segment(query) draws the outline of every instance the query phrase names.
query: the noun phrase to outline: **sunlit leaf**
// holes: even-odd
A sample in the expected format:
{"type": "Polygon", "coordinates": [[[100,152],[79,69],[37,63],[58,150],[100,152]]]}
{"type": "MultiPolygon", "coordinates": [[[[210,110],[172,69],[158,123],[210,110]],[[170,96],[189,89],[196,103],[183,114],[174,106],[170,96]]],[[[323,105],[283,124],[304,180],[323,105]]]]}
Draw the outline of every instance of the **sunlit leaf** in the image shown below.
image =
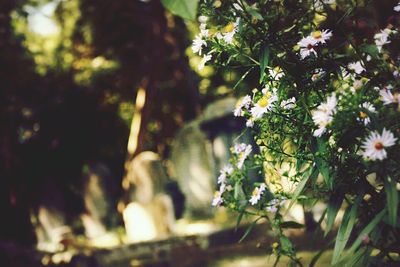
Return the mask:
{"type": "Polygon", "coordinates": [[[194,20],[196,17],[198,5],[199,0],[161,0],[161,1],[165,8],[169,10],[172,13],[185,19],[192,20],[194,20]]]}

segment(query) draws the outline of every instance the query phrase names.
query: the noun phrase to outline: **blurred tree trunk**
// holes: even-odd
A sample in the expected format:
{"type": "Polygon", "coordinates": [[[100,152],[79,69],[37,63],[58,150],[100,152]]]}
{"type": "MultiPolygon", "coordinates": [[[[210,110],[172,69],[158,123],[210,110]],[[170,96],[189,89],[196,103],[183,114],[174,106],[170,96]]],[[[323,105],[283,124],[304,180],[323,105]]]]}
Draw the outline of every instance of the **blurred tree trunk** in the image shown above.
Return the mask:
{"type": "Polygon", "coordinates": [[[35,78],[31,62],[25,57],[20,41],[14,37],[11,22],[11,12],[17,7],[18,1],[12,0],[2,0],[0,3],[0,56],[1,60],[0,69],[0,78],[1,82],[0,97],[0,119],[1,123],[0,140],[0,175],[1,179],[0,194],[0,211],[1,217],[0,238],[0,242],[13,242],[23,245],[32,245],[35,241],[33,230],[30,219],[30,200],[29,183],[24,172],[24,166],[21,166],[21,161],[15,155],[19,145],[17,138],[17,123],[21,106],[16,92],[22,92],[35,78]]]}

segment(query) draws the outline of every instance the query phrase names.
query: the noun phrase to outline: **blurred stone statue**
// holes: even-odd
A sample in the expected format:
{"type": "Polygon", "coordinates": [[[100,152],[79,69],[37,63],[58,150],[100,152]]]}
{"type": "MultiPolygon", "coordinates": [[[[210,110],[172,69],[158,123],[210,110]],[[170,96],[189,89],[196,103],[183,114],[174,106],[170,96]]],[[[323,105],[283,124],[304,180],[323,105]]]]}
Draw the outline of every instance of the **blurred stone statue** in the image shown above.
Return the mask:
{"type": "Polygon", "coordinates": [[[137,242],[155,239],[159,239],[164,238],[171,234],[174,230],[175,219],[173,203],[170,196],[165,192],[165,188],[168,178],[159,156],[155,153],[147,151],[139,154],[134,158],[130,164],[127,175],[130,183],[130,198],[132,202],[128,204],[123,213],[123,217],[127,235],[128,242],[137,242]]]}

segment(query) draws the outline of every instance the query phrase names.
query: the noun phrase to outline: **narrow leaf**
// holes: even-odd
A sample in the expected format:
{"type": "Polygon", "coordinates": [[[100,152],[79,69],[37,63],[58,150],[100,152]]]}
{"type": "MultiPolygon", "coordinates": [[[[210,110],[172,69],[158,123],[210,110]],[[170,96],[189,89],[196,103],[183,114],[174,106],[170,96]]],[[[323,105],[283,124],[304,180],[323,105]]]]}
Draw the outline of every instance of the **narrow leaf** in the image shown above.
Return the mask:
{"type": "Polygon", "coordinates": [[[260,217],[258,218],[250,224],[248,228],[246,230],[244,234],[239,241],[239,243],[241,242],[249,235],[256,225],[256,223],[263,217],[260,217]]]}
{"type": "Polygon", "coordinates": [[[283,228],[288,228],[297,229],[304,228],[304,225],[294,221],[286,221],[281,223],[280,222],[280,227],[283,228]]]}
{"type": "Polygon", "coordinates": [[[234,86],[233,89],[237,89],[236,88],[247,76],[250,72],[251,71],[255,68],[253,67],[250,68],[245,72],[234,86]]]}
{"type": "Polygon", "coordinates": [[[386,177],[384,185],[385,190],[387,199],[388,213],[388,223],[395,227],[397,223],[398,209],[399,199],[398,192],[396,188],[396,182],[390,177],[386,177]]]}
{"type": "Polygon", "coordinates": [[[258,82],[262,83],[264,79],[265,75],[265,70],[268,66],[270,57],[270,50],[268,46],[266,45],[265,45],[261,47],[260,62],[260,81],[258,82]]]}

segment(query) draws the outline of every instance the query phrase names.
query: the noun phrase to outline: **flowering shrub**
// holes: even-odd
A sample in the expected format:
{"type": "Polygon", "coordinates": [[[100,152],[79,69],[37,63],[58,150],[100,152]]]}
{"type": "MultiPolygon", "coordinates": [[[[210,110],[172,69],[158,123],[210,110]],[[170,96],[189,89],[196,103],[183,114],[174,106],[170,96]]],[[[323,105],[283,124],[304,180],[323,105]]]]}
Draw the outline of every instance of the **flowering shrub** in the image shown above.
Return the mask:
{"type": "Polygon", "coordinates": [[[381,1],[289,0],[233,1],[205,0],[200,6],[200,30],[193,42],[193,52],[203,57],[199,69],[210,63],[222,68],[232,67],[244,74],[237,83],[244,82],[250,73],[259,72],[259,88],[249,88],[247,92],[240,92],[241,97],[233,113],[237,117],[243,117],[258,147],[239,143],[232,148],[232,157],[229,165],[222,169],[218,178],[219,189],[212,202],[212,206],[224,206],[239,213],[239,222],[244,214],[256,215],[269,221],[278,241],[271,249],[278,257],[289,256],[294,264],[301,264],[295,253],[295,248],[283,229],[302,226],[298,223],[285,220],[285,215],[294,203],[326,203],[327,207],[318,223],[324,224],[325,236],[331,231],[340,208],[345,209],[336,237],[332,261],[333,265],[346,264],[350,266],[367,263],[377,265],[395,260],[400,250],[400,226],[398,210],[399,197],[398,190],[400,175],[400,106],[399,33],[398,28],[400,4],[395,1],[381,1]],[[259,180],[250,179],[247,172],[259,169],[259,180]]]}

